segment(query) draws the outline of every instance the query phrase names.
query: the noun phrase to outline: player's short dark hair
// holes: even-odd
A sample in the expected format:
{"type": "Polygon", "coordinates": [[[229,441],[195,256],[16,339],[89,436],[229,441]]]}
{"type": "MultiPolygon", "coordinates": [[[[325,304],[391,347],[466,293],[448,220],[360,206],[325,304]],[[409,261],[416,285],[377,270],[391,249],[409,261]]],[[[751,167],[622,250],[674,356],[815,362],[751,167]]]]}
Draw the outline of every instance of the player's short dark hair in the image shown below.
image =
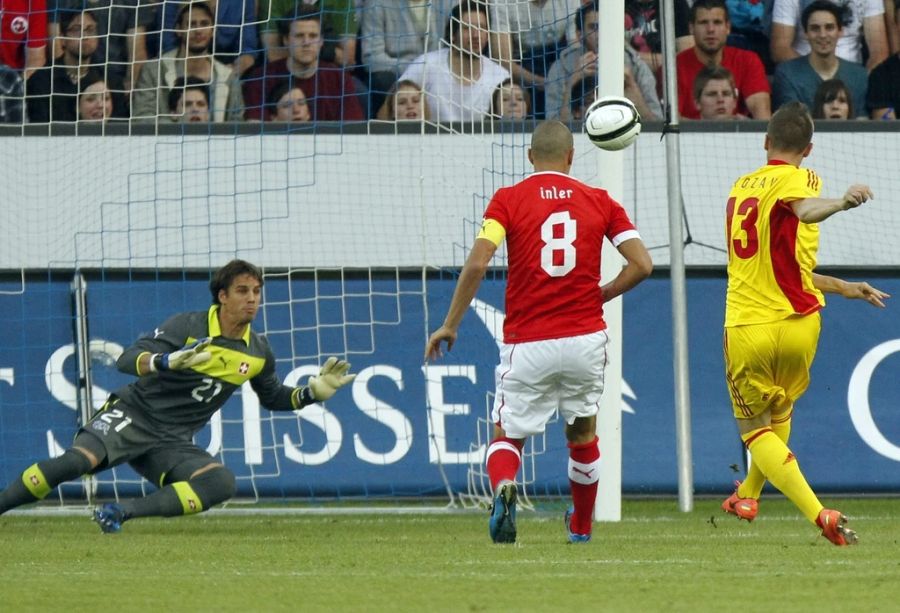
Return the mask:
{"type": "Polygon", "coordinates": [[[792,101],[781,106],[769,120],[767,134],[771,148],[782,151],[801,153],[811,141],[814,127],[812,118],[806,105],[798,101],[792,101]]]}
{"type": "Polygon", "coordinates": [[[599,12],[598,0],[588,0],[580,6],[575,15],[575,19],[576,29],[584,35],[584,24],[588,13],[595,12],[599,12]]]}
{"type": "Polygon", "coordinates": [[[700,9],[705,10],[722,9],[725,14],[725,20],[730,22],[730,15],[725,0],[696,0],[690,10],[690,23],[696,23],[697,17],[700,9]]]}
{"type": "Polygon", "coordinates": [[[843,93],[847,101],[848,109],[848,118],[852,120],[855,116],[852,95],[847,85],[840,79],[834,78],[822,82],[818,87],[814,95],[813,114],[813,119],[824,119],[824,105],[834,101],[839,95],[843,93]]]}
{"type": "Polygon", "coordinates": [[[801,23],[803,31],[806,32],[808,28],[808,23],[811,16],[814,12],[827,12],[832,14],[836,21],[838,28],[842,28],[845,14],[845,8],[827,0],[815,0],[804,9],[801,14],[801,23]]]}
{"type": "Polygon", "coordinates": [[[208,107],[210,105],[210,91],[207,83],[197,77],[190,76],[186,77],[180,77],[175,80],[168,96],[168,105],[170,113],[175,113],[178,103],[184,95],[185,91],[193,89],[201,91],[206,99],[208,107]]]}
{"type": "Polygon", "coordinates": [[[283,38],[287,38],[290,34],[291,24],[296,21],[314,21],[318,23],[321,30],[322,22],[322,12],[320,7],[316,4],[302,4],[298,2],[295,7],[290,9],[277,19],[277,26],[279,35],[283,38]]]}
{"type": "Polygon", "coordinates": [[[463,12],[476,12],[481,13],[485,16],[488,26],[488,31],[490,31],[490,12],[487,3],[482,0],[461,0],[451,11],[445,28],[444,37],[444,43],[450,45],[453,38],[458,40],[461,27],[461,16],[463,12]]]}
{"type": "Polygon", "coordinates": [[[703,90],[710,81],[726,80],[730,82],[733,90],[735,87],[735,80],[732,72],[723,66],[710,65],[701,69],[696,76],[693,85],[692,92],[694,101],[700,99],[703,90]]]}
{"type": "Polygon", "coordinates": [[[545,120],[538,123],[532,133],[530,151],[535,161],[557,161],[562,159],[574,148],[574,139],[570,128],[565,124],[557,120],[545,120]]]}
{"type": "Polygon", "coordinates": [[[233,283],[235,278],[244,274],[252,276],[259,281],[261,288],[264,284],[264,280],[260,268],[244,260],[239,259],[235,259],[220,268],[215,272],[210,280],[209,286],[213,304],[220,304],[218,297],[220,291],[225,289],[226,293],[233,283]]]}

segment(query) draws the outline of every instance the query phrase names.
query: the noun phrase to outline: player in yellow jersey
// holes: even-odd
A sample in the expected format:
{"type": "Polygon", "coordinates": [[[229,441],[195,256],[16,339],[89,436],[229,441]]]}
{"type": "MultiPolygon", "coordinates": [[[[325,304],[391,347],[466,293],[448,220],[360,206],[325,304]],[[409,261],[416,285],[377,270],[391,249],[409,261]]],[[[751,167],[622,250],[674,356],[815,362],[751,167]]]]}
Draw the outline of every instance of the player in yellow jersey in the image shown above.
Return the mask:
{"type": "Polygon", "coordinates": [[[806,389],[820,331],[820,310],[824,305],[824,293],[834,293],[882,307],[888,295],[864,282],[851,282],[815,273],[818,244],[818,222],[861,205],[874,197],[868,185],[852,184],[842,198],[820,198],[821,181],[814,171],[799,167],[812,148],[813,123],[807,108],[799,102],[783,105],[769,121],[765,142],[768,164],[736,180],[727,202],[728,279],[724,337],[724,349],[727,383],[741,436],[753,459],[746,478],[721,507],[727,512],[751,522],[756,516],[762,487],[767,479],[795,504],[806,517],[820,527],[823,535],[836,545],[854,544],[857,534],[845,526],[847,519],[842,513],[824,508],[800,471],[797,460],[788,447],[793,405],[806,389]]]}

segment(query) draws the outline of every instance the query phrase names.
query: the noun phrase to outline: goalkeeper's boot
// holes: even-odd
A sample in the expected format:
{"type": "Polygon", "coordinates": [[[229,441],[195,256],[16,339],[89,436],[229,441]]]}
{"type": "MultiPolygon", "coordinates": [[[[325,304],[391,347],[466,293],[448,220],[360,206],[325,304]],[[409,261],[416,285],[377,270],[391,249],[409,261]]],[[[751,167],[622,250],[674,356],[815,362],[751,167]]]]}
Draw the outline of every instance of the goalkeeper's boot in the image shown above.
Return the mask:
{"type": "Polygon", "coordinates": [[[93,519],[99,526],[103,533],[116,533],[120,532],[122,528],[122,524],[125,520],[124,512],[118,504],[108,503],[100,507],[95,509],[93,513],[93,519]]]}
{"type": "Polygon", "coordinates": [[[569,507],[565,513],[564,519],[569,542],[574,544],[581,543],[588,543],[591,539],[591,534],[582,534],[574,533],[571,529],[571,518],[574,513],[574,507],[569,507]]]}
{"type": "Polygon", "coordinates": [[[822,530],[822,535],[834,544],[838,546],[844,546],[856,544],[859,541],[856,532],[844,526],[849,519],[838,511],[834,510],[824,509],[819,513],[816,523],[822,530]]]}
{"type": "Polygon", "coordinates": [[[735,481],[735,491],[722,503],[721,508],[727,513],[734,515],[740,520],[742,519],[751,522],[755,519],[758,513],[758,500],[751,498],[740,498],[738,494],[738,489],[741,483],[740,481],[735,481]]]}
{"type": "Polygon", "coordinates": [[[517,485],[512,482],[507,482],[500,485],[493,502],[489,523],[489,533],[494,543],[514,543],[516,539],[516,517],[517,485]]]}

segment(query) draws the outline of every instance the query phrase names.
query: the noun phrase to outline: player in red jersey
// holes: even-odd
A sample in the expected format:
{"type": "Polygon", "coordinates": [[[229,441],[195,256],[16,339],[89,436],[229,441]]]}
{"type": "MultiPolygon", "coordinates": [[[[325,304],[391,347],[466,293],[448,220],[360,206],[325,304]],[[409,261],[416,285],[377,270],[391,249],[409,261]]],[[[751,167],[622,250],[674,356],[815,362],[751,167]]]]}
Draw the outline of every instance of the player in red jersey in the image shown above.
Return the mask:
{"type": "Polygon", "coordinates": [[[26,80],[36,69],[44,65],[46,61],[45,53],[47,42],[47,19],[46,0],[0,0],[0,63],[24,72],[23,76],[26,80]]]}
{"type": "Polygon", "coordinates": [[[625,210],[603,190],[589,186],[569,176],[574,156],[573,135],[566,125],[558,121],[545,121],[535,128],[528,156],[536,171],[514,186],[498,190],[485,211],[483,225],[461,273],[444,324],[430,336],[425,349],[426,360],[440,357],[442,341],[452,348],[461,321],[497,248],[505,238],[509,262],[503,342],[496,374],[496,394],[492,417],[495,423],[494,438],[487,452],[487,469],[495,496],[489,526],[493,542],[514,542],[516,537],[515,510],[517,491],[515,482],[525,438],[542,432],[557,408],[566,422],[566,435],[570,452],[568,470],[574,506],[565,515],[570,543],[590,541],[600,455],[596,433],[596,414],[603,389],[607,338],[602,305],[634,287],[652,272],[652,260],[625,210]],[[600,261],[604,236],[625,256],[626,264],[615,278],[601,286],[600,261]]]}

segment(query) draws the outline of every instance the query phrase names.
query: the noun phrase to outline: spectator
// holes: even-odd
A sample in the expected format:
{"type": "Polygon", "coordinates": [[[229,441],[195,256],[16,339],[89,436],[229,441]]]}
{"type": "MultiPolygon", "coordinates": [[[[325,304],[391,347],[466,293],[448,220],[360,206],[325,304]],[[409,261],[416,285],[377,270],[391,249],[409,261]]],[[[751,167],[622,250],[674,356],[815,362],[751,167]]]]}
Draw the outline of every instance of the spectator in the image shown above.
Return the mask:
{"type": "Polygon", "coordinates": [[[398,81],[390,90],[376,116],[378,120],[397,121],[419,121],[431,119],[428,107],[421,89],[417,84],[411,81],[398,81]]]}
{"type": "Polygon", "coordinates": [[[573,18],[582,0],[490,0],[494,16],[492,48],[502,66],[509,70],[515,82],[524,86],[528,91],[536,117],[544,118],[544,88],[545,76],[563,48],[577,39],[573,18]]]}
{"type": "Polygon", "coordinates": [[[439,47],[443,28],[447,21],[454,0],[434,0],[430,9],[427,2],[420,0],[365,0],[361,18],[361,58],[368,73],[371,108],[380,110],[385,100],[385,94],[416,58],[439,47]]]}
{"type": "Polygon", "coordinates": [[[28,80],[36,69],[44,66],[46,62],[47,28],[47,15],[46,0],[0,0],[0,64],[23,72],[23,79],[28,80]]]}
{"type": "Polygon", "coordinates": [[[725,66],[733,75],[738,94],[738,112],[756,119],[768,119],[771,115],[770,87],[762,62],[754,52],[725,45],[730,31],[729,15],[724,0],[696,0],[691,9],[691,30],[694,40],[694,47],[678,53],[676,59],[677,68],[679,113],[685,119],[700,119],[699,110],[694,102],[693,87],[698,73],[706,66],[725,66]]]}
{"type": "Polygon", "coordinates": [[[435,114],[434,119],[439,122],[472,121],[483,119],[490,111],[491,100],[496,87],[510,76],[507,70],[483,55],[487,43],[490,23],[487,5],[479,0],[463,0],[451,10],[445,32],[443,48],[425,54],[414,61],[401,76],[401,80],[410,80],[420,86],[425,94],[426,102],[435,114]]]}
{"type": "Polygon", "coordinates": [[[179,77],[190,76],[207,85],[211,94],[208,98],[210,116],[214,122],[242,120],[244,102],[240,84],[233,68],[217,60],[212,51],[215,28],[212,11],[207,4],[200,2],[183,4],[176,23],[178,48],[166,52],[157,60],[146,63],[133,96],[132,118],[154,120],[167,114],[169,91],[179,77]]]}
{"type": "Polygon", "coordinates": [[[884,0],[885,18],[885,23],[890,52],[891,54],[900,52],[900,21],[896,6],[895,0],[884,0]]]}
{"type": "MultiPolygon", "coordinates": [[[[625,0],[625,37],[626,45],[639,52],[641,57],[652,70],[659,84],[663,65],[662,50],[662,25],[660,19],[660,0],[625,0]]],[[[694,42],[690,35],[689,24],[690,7],[687,0],[674,0],[675,13],[674,19],[676,53],[692,47],[694,42]]]]}
{"type": "Polygon", "coordinates": [[[266,61],[271,62],[289,57],[286,49],[282,46],[278,23],[281,19],[293,20],[299,7],[309,7],[317,9],[321,14],[323,45],[320,58],[340,66],[350,66],[356,61],[356,44],[359,26],[354,0],[260,0],[258,14],[260,33],[266,52],[266,61]]]}
{"type": "Polygon", "coordinates": [[[507,79],[496,88],[492,97],[491,110],[490,112],[491,116],[497,119],[514,120],[522,120],[528,118],[530,114],[530,98],[523,87],[515,83],[511,79],[507,79]]]}
{"type": "Polygon", "coordinates": [[[311,118],[307,97],[301,88],[296,86],[292,87],[285,81],[274,88],[271,95],[274,104],[269,113],[269,120],[280,122],[309,122],[311,118]]]}
{"type": "Polygon", "coordinates": [[[81,80],[79,84],[80,88],[78,99],[78,121],[83,122],[105,122],[113,117],[113,102],[112,95],[105,81],[101,79],[97,73],[91,72],[88,77],[81,80]]]}
{"type": "Polygon", "coordinates": [[[177,78],[168,94],[168,109],[171,120],[178,123],[208,123],[210,119],[210,100],[209,87],[201,80],[192,76],[177,78]]]}
{"type": "Polygon", "coordinates": [[[871,119],[897,119],[900,108],[900,53],[893,55],[872,70],[868,78],[866,105],[869,110],[871,119]]]}
{"type": "MultiPolygon", "coordinates": [[[[257,32],[255,0],[209,0],[205,3],[215,17],[215,36],[212,48],[216,58],[223,63],[232,65],[232,69],[238,77],[245,74],[256,63],[256,56],[260,49],[259,38],[257,32]]],[[[172,0],[164,0],[159,21],[163,31],[160,51],[153,55],[160,55],[178,48],[179,42],[176,26],[185,3],[172,0]]]]}
{"type": "Polygon", "coordinates": [[[728,45],[752,51],[758,55],[763,63],[767,74],[771,74],[774,70],[774,64],[771,59],[769,35],[771,28],[774,0],[726,0],[726,6],[728,10],[731,24],[731,32],[727,41],[728,45]]]}
{"type": "Polygon", "coordinates": [[[25,120],[25,101],[24,82],[19,72],[5,65],[0,64],[0,124],[22,124],[25,120]]]}
{"type": "MultiPolygon", "coordinates": [[[[599,23],[598,0],[589,0],[579,8],[575,16],[575,26],[577,39],[561,53],[559,58],[549,70],[545,83],[546,109],[546,118],[560,118],[565,121],[563,110],[569,108],[564,99],[585,76],[595,75],[597,71],[597,57],[599,52],[598,29],[599,23]]],[[[662,118],[662,110],[657,94],[657,83],[652,71],[636,51],[626,44],[625,50],[624,93],[635,105],[644,120],[656,120],[662,118]]],[[[574,99],[572,103],[580,102],[574,99]]]]}
{"type": "Polygon", "coordinates": [[[808,55],[783,62],[777,66],[772,84],[774,105],[776,109],[787,102],[798,99],[810,109],[814,108],[814,98],[816,90],[823,81],[834,78],[842,80],[852,93],[854,108],[864,114],[868,74],[863,66],[837,57],[836,52],[838,41],[842,35],[842,9],[828,0],[815,0],[804,9],[801,21],[803,30],[812,50],[808,55]]]}
{"type": "Polygon", "coordinates": [[[597,98],[597,88],[598,84],[596,75],[588,75],[573,85],[566,98],[568,101],[569,117],[574,121],[582,121],[586,115],[587,111],[597,98]]]}
{"type": "Polygon", "coordinates": [[[817,89],[814,97],[813,114],[813,119],[837,119],[844,120],[856,117],[854,110],[852,94],[847,86],[839,79],[829,79],[821,83],[817,89]]]}
{"type": "MultiPolygon", "coordinates": [[[[127,96],[139,78],[140,72],[148,57],[146,33],[154,24],[157,6],[134,0],[50,0],[54,15],[51,31],[54,37],[66,34],[64,24],[66,13],[90,11],[96,23],[96,32],[99,36],[92,63],[105,65],[104,69],[96,68],[115,90],[127,96]]],[[[61,48],[56,44],[54,51],[54,58],[62,54],[61,48]]]]}
{"type": "MultiPolygon", "coordinates": [[[[844,9],[842,35],[837,44],[837,56],[848,61],[865,64],[869,72],[888,56],[889,45],[886,32],[883,0],[833,0],[844,9]],[[863,47],[867,48],[868,58],[864,57],[863,47]]],[[[802,10],[814,0],[775,0],[771,33],[771,54],[774,62],[779,63],[810,53],[810,43],[803,34],[801,19],[802,10]]]]}
{"type": "Polygon", "coordinates": [[[289,49],[289,57],[268,63],[254,70],[244,83],[245,117],[251,120],[263,120],[270,93],[280,83],[285,81],[304,90],[312,104],[312,121],[356,121],[364,119],[364,114],[352,81],[341,68],[332,63],[320,59],[319,54],[322,47],[321,15],[316,7],[303,5],[298,8],[294,17],[289,17],[278,22],[282,37],[282,44],[289,49]]]}
{"type": "Polygon", "coordinates": [[[699,110],[699,120],[720,120],[745,119],[746,117],[737,113],[737,93],[733,76],[729,70],[721,66],[710,66],[702,69],[698,74],[694,82],[693,97],[695,104],[699,110]]]}
{"type": "MultiPolygon", "coordinates": [[[[30,123],[73,122],[78,118],[77,97],[81,89],[80,82],[89,78],[91,83],[104,79],[102,72],[103,66],[94,63],[96,51],[100,42],[94,10],[86,10],[82,12],[66,12],[60,15],[59,25],[61,34],[58,38],[63,54],[55,59],[52,66],[38,70],[28,82],[26,97],[30,123]]],[[[114,91],[114,115],[121,117],[126,115],[126,104],[121,83],[114,82],[114,77],[110,76],[114,91]]]]}

